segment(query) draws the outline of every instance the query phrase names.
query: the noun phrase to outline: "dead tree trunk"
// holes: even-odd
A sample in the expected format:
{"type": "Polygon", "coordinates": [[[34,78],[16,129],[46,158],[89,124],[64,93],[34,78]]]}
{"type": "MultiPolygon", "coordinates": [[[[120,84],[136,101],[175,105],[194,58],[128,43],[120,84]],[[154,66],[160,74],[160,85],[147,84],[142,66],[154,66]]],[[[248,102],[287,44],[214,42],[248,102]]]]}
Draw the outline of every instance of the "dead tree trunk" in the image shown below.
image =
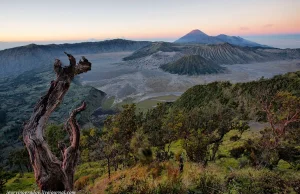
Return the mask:
{"type": "Polygon", "coordinates": [[[43,96],[36,105],[30,119],[24,127],[23,132],[23,139],[29,153],[30,161],[33,167],[36,181],[40,189],[46,191],[71,191],[73,188],[73,183],[74,169],[76,165],[79,153],[79,144],[80,134],[79,127],[75,118],[78,113],[84,110],[86,106],[85,102],[78,108],[72,111],[68,119],[65,124],[65,128],[68,132],[70,137],[70,145],[61,147],[63,155],[62,162],[53,154],[44,138],[44,130],[48,119],[51,114],[60,103],[68,90],[72,80],[73,80],[74,76],[91,70],[91,63],[83,57],[77,65],[75,59],[72,55],[65,53],[69,57],[70,65],[66,67],[62,67],[60,60],[56,59],[54,65],[54,70],[56,74],[56,80],[52,81],[49,89],[46,95],[43,96]]]}

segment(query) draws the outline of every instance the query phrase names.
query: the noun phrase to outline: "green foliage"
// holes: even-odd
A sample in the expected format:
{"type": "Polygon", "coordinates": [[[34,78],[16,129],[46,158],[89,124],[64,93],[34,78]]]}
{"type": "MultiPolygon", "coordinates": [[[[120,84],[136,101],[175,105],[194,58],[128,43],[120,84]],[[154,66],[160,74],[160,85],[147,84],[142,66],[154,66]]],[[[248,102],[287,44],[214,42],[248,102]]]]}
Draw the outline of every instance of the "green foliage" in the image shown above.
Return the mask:
{"type": "Polygon", "coordinates": [[[241,157],[245,150],[245,148],[241,146],[242,147],[237,147],[230,150],[230,154],[232,157],[237,159],[237,158],[241,157]]]}
{"type": "Polygon", "coordinates": [[[185,144],[185,148],[187,155],[191,161],[195,162],[199,162],[206,163],[208,159],[209,149],[208,151],[209,142],[208,137],[204,135],[203,134],[203,130],[193,130],[190,135],[185,144]]]}
{"type": "Polygon", "coordinates": [[[275,76],[271,79],[265,79],[244,83],[232,84],[228,82],[215,82],[205,85],[198,85],[193,87],[189,89],[175,102],[174,106],[183,109],[191,110],[196,107],[201,107],[211,102],[218,100],[224,105],[229,106],[235,109],[244,119],[248,118],[255,119],[259,113],[259,109],[257,108],[259,104],[259,98],[257,98],[268,91],[268,95],[271,96],[279,91],[286,91],[290,93],[295,96],[300,96],[299,86],[300,82],[300,71],[288,74],[275,76]]]}
{"type": "Polygon", "coordinates": [[[279,122],[291,113],[297,113],[298,94],[295,85],[286,87],[288,83],[299,82],[299,75],[298,71],[294,76],[277,76],[271,80],[262,79],[254,82],[239,84],[232,84],[228,82],[217,82],[202,86],[197,86],[189,90],[178,100],[174,104],[160,103],[154,108],[144,113],[137,113],[135,105],[125,105],[120,113],[108,118],[101,133],[94,133],[91,129],[87,139],[82,139],[83,143],[90,142],[90,148],[95,146],[99,152],[100,159],[108,165],[109,176],[105,175],[99,179],[99,183],[93,181],[87,173],[78,180],[78,188],[91,184],[96,188],[99,187],[109,193],[281,193],[298,192],[298,175],[291,175],[290,172],[296,172],[300,158],[299,143],[300,128],[298,121],[291,123],[286,129],[284,137],[280,141],[279,146],[271,149],[265,143],[276,142],[270,128],[260,129],[251,129],[248,124],[249,119],[265,120],[267,114],[260,111],[261,107],[260,100],[264,90],[274,82],[276,86],[267,90],[268,95],[276,95],[278,89],[288,89],[290,93],[279,93],[280,98],[274,104],[273,116],[279,122]],[[179,170],[180,166],[178,158],[183,155],[183,172],[179,170]],[[116,164],[120,166],[110,173],[110,168],[116,164]],[[152,154],[156,155],[155,160],[152,160],[152,154]],[[105,188],[99,185],[105,184],[105,188]],[[92,136],[96,137],[93,141],[92,136]]]}
{"type": "Polygon", "coordinates": [[[12,178],[8,180],[8,181],[5,186],[7,191],[37,191],[38,189],[38,188],[35,182],[34,174],[32,173],[25,173],[23,174],[18,174],[12,178]]]}
{"type": "MultiPolygon", "coordinates": [[[[267,127],[263,130],[251,129],[248,124],[249,119],[254,118],[258,115],[267,118],[265,113],[259,111],[261,98],[258,94],[273,82],[280,89],[287,85],[283,80],[288,80],[287,83],[298,82],[299,76],[297,72],[294,76],[285,76],[275,77],[273,81],[263,79],[256,82],[241,84],[232,84],[228,82],[217,82],[202,86],[195,87],[186,92],[180,99],[173,104],[169,103],[160,103],[154,108],[144,113],[138,113],[134,104],[124,105],[121,111],[114,115],[107,118],[102,129],[90,128],[81,131],[80,147],[81,151],[81,164],[77,169],[75,176],[75,186],[77,190],[95,191],[93,187],[109,193],[272,193],[297,192],[298,174],[294,175],[288,174],[297,172],[300,155],[299,139],[300,129],[298,120],[289,124],[282,138],[276,139],[272,129],[267,127]],[[270,149],[271,142],[278,142],[277,146],[270,149]],[[184,157],[180,164],[179,160],[180,156],[184,157]],[[181,165],[183,165],[183,171],[180,170],[181,165]]],[[[297,112],[298,94],[294,86],[287,89],[291,91],[278,93],[279,97],[273,99],[272,115],[277,123],[297,112]]],[[[64,139],[65,135],[55,131],[63,131],[57,126],[52,126],[47,133],[47,140],[51,139],[50,143],[55,150],[58,140],[64,139]]],[[[276,96],[275,88],[271,88],[267,94],[276,96]]]]}
{"type": "Polygon", "coordinates": [[[24,172],[23,168],[25,167],[26,168],[28,172],[32,171],[31,165],[27,149],[24,147],[21,149],[20,149],[10,152],[8,158],[7,162],[10,168],[11,168],[17,171],[22,173],[24,172]]]}
{"type": "Polygon", "coordinates": [[[215,174],[208,171],[204,171],[195,182],[195,187],[188,192],[195,193],[208,194],[212,194],[223,193],[225,190],[225,186],[222,180],[219,176],[218,174],[215,174]]]}
{"type": "Polygon", "coordinates": [[[264,170],[243,169],[245,170],[238,171],[230,174],[227,179],[228,188],[233,191],[240,193],[250,194],[255,193],[291,193],[292,191],[297,192],[296,188],[294,185],[294,183],[300,180],[294,176],[289,176],[287,177],[272,171],[264,170]]]}
{"type": "Polygon", "coordinates": [[[142,124],[143,131],[146,133],[152,146],[157,147],[162,150],[164,149],[165,143],[162,138],[164,130],[161,130],[163,125],[163,120],[166,115],[170,105],[165,103],[159,103],[156,105],[158,106],[153,109],[148,110],[148,111],[145,116],[144,122],[142,124]]]}
{"type": "Polygon", "coordinates": [[[91,162],[91,160],[96,160],[99,158],[95,157],[93,159],[93,151],[98,148],[98,143],[100,136],[100,131],[94,128],[89,128],[91,129],[87,129],[81,130],[80,143],[80,148],[81,154],[80,156],[81,162],[91,162]]]}
{"type": "Polygon", "coordinates": [[[162,121],[163,123],[161,129],[161,138],[163,142],[165,145],[168,144],[167,149],[168,154],[170,151],[170,147],[172,142],[179,139],[181,134],[179,134],[183,131],[184,117],[183,112],[177,109],[173,110],[170,110],[167,114],[163,119],[162,121]]]}
{"type": "Polygon", "coordinates": [[[142,130],[137,130],[134,134],[132,138],[130,143],[130,147],[132,151],[134,156],[140,161],[145,164],[145,163],[149,163],[151,162],[153,158],[153,154],[151,149],[150,148],[150,144],[147,135],[146,136],[142,130]]]}
{"type": "Polygon", "coordinates": [[[4,170],[1,166],[0,169],[0,193],[4,193],[5,188],[6,190],[5,186],[6,187],[5,185],[9,179],[13,177],[13,174],[4,170]]]}
{"type": "Polygon", "coordinates": [[[68,141],[66,141],[67,132],[63,129],[63,125],[56,125],[52,124],[47,126],[45,132],[45,138],[53,154],[54,154],[58,157],[62,156],[61,155],[61,151],[59,148],[59,143],[63,143],[68,141]]]}

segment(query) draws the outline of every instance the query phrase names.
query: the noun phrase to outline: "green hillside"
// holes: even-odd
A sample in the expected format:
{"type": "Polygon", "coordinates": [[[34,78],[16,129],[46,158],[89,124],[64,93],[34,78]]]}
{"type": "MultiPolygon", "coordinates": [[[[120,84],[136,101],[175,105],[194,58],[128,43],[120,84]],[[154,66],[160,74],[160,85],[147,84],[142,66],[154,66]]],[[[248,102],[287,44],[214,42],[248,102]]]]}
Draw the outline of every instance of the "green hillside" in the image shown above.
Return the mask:
{"type": "Polygon", "coordinates": [[[188,110],[192,110],[193,108],[205,106],[210,103],[213,103],[217,101],[225,105],[235,108],[235,110],[243,111],[247,116],[254,119],[257,112],[257,105],[259,102],[258,98],[263,94],[272,96],[279,91],[286,91],[291,93],[296,96],[300,96],[300,92],[299,88],[300,82],[300,72],[288,73],[287,74],[274,76],[272,79],[261,79],[257,81],[242,83],[231,84],[230,82],[215,82],[205,85],[198,85],[193,87],[189,89],[174,103],[174,107],[181,108],[188,110]]]}
{"type": "MultiPolygon", "coordinates": [[[[228,82],[216,82],[192,87],[173,103],[158,103],[156,107],[145,112],[138,113],[136,104],[124,105],[121,111],[112,116],[108,117],[103,128],[85,128],[81,132],[79,165],[76,170],[74,190],[80,193],[174,193],[203,193],[207,194],[216,193],[244,193],[248,194],[279,193],[299,193],[300,173],[300,137],[300,71],[276,76],[270,79],[261,79],[253,82],[232,84],[228,82]]],[[[17,184],[24,190],[32,190],[37,188],[32,179],[32,173],[25,174],[28,180],[23,178],[20,174],[11,175],[5,187],[9,190],[17,184]]],[[[50,148],[54,149],[61,138],[60,127],[51,126],[51,135],[50,148]]],[[[28,160],[15,160],[24,156],[12,157],[12,165],[28,165],[28,160]]]]}
{"type": "MultiPolygon", "coordinates": [[[[0,98],[1,102],[0,107],[0,158],[4,155],[7,156],[8,152],[17,148],[22,144],[19,137],[21,135],[23,123],[29,119],[35,105],[39,98],[46,93],[49,84],[54,77],[54,73],[50,67],[48,67],[37,70],[37,69],[26,72],[14,78],[4,78],[0,79],[0,98]]],[[[82,113],[79,119],[80,124],[84,124],[90,122],[90,117],[95,110],[100,107],[106,95],[105,93],[90,86],[82,86],[78,80],[74,80],[62,103],[58,109],[54,111],[50,118],[50,122],[60,123],[64,122],[66,118],[68,118],[70,111],[82,103],[82,101],[87,101],[87,110],[82,113]]]]}

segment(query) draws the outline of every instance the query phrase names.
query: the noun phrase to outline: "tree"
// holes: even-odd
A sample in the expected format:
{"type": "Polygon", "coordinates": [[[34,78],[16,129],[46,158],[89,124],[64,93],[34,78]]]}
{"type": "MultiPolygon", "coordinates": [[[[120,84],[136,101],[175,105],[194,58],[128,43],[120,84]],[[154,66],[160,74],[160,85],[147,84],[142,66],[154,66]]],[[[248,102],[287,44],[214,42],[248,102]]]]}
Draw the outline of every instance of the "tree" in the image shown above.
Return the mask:
{"type": "Polygon", "coordinates": [[[167,154],[169,154],[171,145],[172,142],[178,139],[179,139],[179,135],[183,129],[184,117],[183,111],[176,109],[175,110],[171,110],[163,120],[163,124],[161,129],[163,134],[162,135],[161,137],[164,143],[168,145],[167,148],[167,154]]]}
{"type": "Polygon", "coordinates": [[[26,148],[21,148],[23,149],[20,149],[10,152],[8,158],[8,163],[11,168],[14,167],[20,170],[21,174],[22,173],[24,172],[22,167],[25,167],[29,173],[32,169],[30,165],[29,156],[27,151],[26,148]]]}
{"type": "Polygon", "coordinates": [[[117,140],[122,146],[123,152],[127,158],[131,150],[130,149],[130,140],[132,137],[134,133],[138,128],[138,124],[140,123],[135,113],[136,111],[136,106],[135,104],[131,104],[129,105],[123,105],[123,109],[120,113],[115,115],[112,119],[111,125],[112,126],[108,127],[108,122],[106,122],[106,126],[112,130],[114,131],[114,135],[117,140]]]}
{"type": "Polygon", "coordinates": [[[279,144],[280,138],[284,137],[288,128],[291,124],[296,122],[300,122],[300,98],[292,95],[291,93],[287,92],[278,92],[275,96],[270,98],[261,99],[262,110],[266,113],[268,122],[269,122],[275,141],[273,146],[277,146],[279,144]]]}
{"type": "Polygon", "coordinates": [[[82,162],[89,162],[94,159],[99,159],[98,157],[94,158],[93,157],[92,153],[99,148],[96,146],[99,140],[100,136],[100,131],[94,128],[89,128],[91,129],[85,129],[81,131],[80,142],[80,153],[81,151],[80,160],[82,162]]]}
{"type": "Polygon", "coordinates": [[[190,135],[186,138],[185,148],[189,157],[193,161],[198,162],[202,162],[205,166],[209,160],[215,160],[216,154],[222,141],[224,137],[230,130],[234,128],[235,124],[234,118],[235,114],[233,110],[217,101],[216,101],[186,114],[193,114],[190,116],[188,115],[185,117],[194,120],[198,117],[198,122],[192,123],[185,121],[186,125],[190,127],[189,133],[184,133],[190,135]],[[208,149],[212,146],[210,158],[209,155],[210,153],[208,149]],[[198,110],[198,113],[194,112],[198,110]]]}
{"type": "Polygon", "coordinates": [[[57,125],[51,124],[46,127],[45,136],[45,138],[49,146],[51,151],[59,158],[64,154],[62,152],[61,154],[61,149],[59,149],[60,146],[58,145],[62,145],[66,142],[64,140],[67,135],[66,131],[64,130],[62,125],[57,125]]]}
{"type": "Polygon", "coordinates": [[[147,136],[143,131],[142,129],[138,129],[134,134],[130,142],[130,147],[135,158],[142,162],[143,163],[148,163],[152,161],[152,150],[151,150],[149,141],[147,136]]]}
{"type": "Polygon", "coordinates": [[[31,163],[33,167],[36,181],[40,189],[46,191],[69,191],[73,189],[74,170],[76,165],[79,154],[79,148],[80,132],[78,124],[75,116],[86,108],[86,104],[84,101],[81,106],[71,112],[71,113],[65,124],[65,130],[68,132],[70,145],[68,147],[65,145],[60,145],[63,154],[61,162],[51,151],[47,143],[44,138],[44,133],[46,125],[50,115],[61,102],[62,102],[63,98],[68,90],[73,79],[77,75],[91,70],[91,64],[84,56],[76,65],[76,60],[72,55],[65,53],[69,57],[70,65],[66,67],[62,67],[60,60],[56,59],[54,65],[54,70],[56,74],[56,79],[52,81],[48,92],[39,101],[36,105],[32,114],[29,120],[25,125],[23,131],[23,139],[29,154],[31,163]]]}
{"type": "Polygon", "coordinates": [[[191,129],[189,136],[185,141],[185,148],[187,155],[191,161],[201,163],[205,165],[208,159],[209,149],[209,140],[208,136],[204,134],[204,130],[202,129],[194,130],[196,129],[191,129]]]}
{"type": "Polygon", "coordinates": [[[153,146],[157,147],[161,150],[164,150],[165,144],[165,143],[161,137],[163,136],[163,130],[161,130],[163,125],[163,121],[167,113],[168,108],[169,110],[169,105],[166,103],[158,103],[156,107],[147,111],[142,127],[144,132],[148,137],[149,141],[152,147],[153,146]]]}
{"type": "Polygon", "coordinates": [[[299,143],[298,137],[300,133],[299,129],[300,115],[300,97],[295,96],[288,92],[278,92],[273,95],[262,95],[260,98],[261,108],[266,115],[267,120],[270,125],[271,126],[266,128],[261,132],[262,136],[257,142],[252,142],[249,146],[253,153],[253,164],[259,166],[266,166],[271,169],[278,164],[279,160],[283,159],[290,162],[299,161],[300,159],[300,150],[296,148],[299,143]]]}
{"type": "Polygon", "coordinates": [[[105,153],[107,153],[105,157],[109,157],[113,158],[113,162],[115,167],[115,170],[119,162],[123,162],[121,163],[128,166],[133,163],[133,159],[130,147],[130,141],[137,130],[140,126],[142,122],[142,115],[135,115],[136,109],[136,104],[131,104],[129,105],[124,105],[122,111],[115,115],[107,118],[104,124],[104,128],[103,133],[101,138],[105,149],[105,153]],[[123,159],[120,156],[122,155],[123,159]],[[113,139],[113,141],[110,140],[113,139]]]}
{"type": "MultiPolygon", "coordinates": [[[[92,147],[94,151],[93,154],[94,154],[94,158],[100,160],[105,159],[107,162],[107,170],[109,178],[110,178],[111,174],[111,167],[113,163],[115,166],[115,170],[117,169],[118,161],[116,161],[116,157],[122,152],[121,146],[118,142],[116,136],[116,131],[105,128],[104,128],[101,136],[102,137],[98,136],[97,140],[93,145],[92,147]]],[[[111,118],[110,116],[106,121],[107,124],[111,118]]]]}

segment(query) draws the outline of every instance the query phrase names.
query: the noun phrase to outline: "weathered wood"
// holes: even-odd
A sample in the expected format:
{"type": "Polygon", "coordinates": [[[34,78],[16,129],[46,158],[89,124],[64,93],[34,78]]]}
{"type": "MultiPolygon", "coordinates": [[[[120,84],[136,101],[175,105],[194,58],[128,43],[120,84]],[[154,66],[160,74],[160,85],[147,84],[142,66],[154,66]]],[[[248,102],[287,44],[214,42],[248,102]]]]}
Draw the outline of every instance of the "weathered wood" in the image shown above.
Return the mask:
{"type": "Polygon", "coordinates": [[[68,132],[70,137],[70,144],[68,147],[60,145],[60,148],[62,152],[62,162],[53,154],[44,138],[44,131],[50,115],[61,102],[64,96],[68,90],[74,77],[79,74],[91,70],[91,63],[85,58],[83,56],[77,65],[76,60],[72,55],[65,53],[69,57],[70,65],[66,67],[62,67],[60,60],[56,59],[54,65],[54,70],[56,74],[56,79],[52,81],[49,89],[46,95],[43,96],[36,105],[30,119],[24,127],[23,132],[23,139],[29,154],[30,160],[34,170],[36,181],[41,190],[48,191],[71,191],[73,188],[73,183],[74,171],[79,155],[79,145],[80,133],[79,128],[75,116],[86,108],[86,104],[84,101],[81,106],[74,110],[73,110],[65,124],[65,128],[68,132]]]}

